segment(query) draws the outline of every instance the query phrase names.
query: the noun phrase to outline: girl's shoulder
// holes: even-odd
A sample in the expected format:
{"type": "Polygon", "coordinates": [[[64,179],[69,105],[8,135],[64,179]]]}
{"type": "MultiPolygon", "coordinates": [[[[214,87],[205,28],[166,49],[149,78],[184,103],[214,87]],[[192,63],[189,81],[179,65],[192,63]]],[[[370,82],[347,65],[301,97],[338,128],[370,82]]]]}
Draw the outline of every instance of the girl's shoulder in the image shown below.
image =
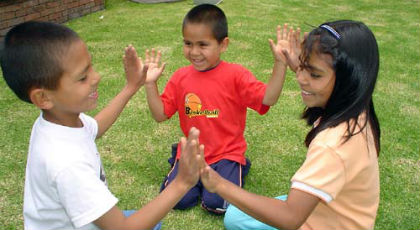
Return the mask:
{"type": "Polygon", "coordinates": [[[355,123],[355,119],[349,122],[343,122],[336,126],[328,128],[318,133],[316,137],[312,141],[309,147],[314,146],[323,146],[332,150],[343,157],[348,154],[353,155],[363,154],[367,152],[373,151],[372,146],[374,146],[374,143],[372,135],[372,131],[369,124],[364,125],[365,123],[365,114],[363,114],[358,117],[358,121],[359,122],[355,123]],[[353,134],[347,139],[349,135],[349,129],[353,134]]]}

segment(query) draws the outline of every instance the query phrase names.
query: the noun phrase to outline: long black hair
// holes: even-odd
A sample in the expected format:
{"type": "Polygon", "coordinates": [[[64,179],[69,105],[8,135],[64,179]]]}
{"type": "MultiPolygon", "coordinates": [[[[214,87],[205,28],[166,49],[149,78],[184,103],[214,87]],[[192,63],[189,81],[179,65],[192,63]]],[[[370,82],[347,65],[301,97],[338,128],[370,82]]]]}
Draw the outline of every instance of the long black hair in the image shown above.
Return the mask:
{"type": "Polygon", "coordinates": [[[325,129],[336,126],[343,122],[347,122],[347,131],[345,137],[344,142],[348,140],[352,136],[362,131],[368,122],[372,129],[378,156],[380,149],[380,127],[378,119],[375,112],[372,96],[377,78],[379,66],[379,54],[377,42],[373,34],[367,26],[361,22],[346,20],[328,22],[323,24],[309,33],[302,45],[302,52],[300,59],[303,66],[309,62],[311,51],[332,55],[332,68],[334,69],[336,78],[334,88],[325,108],[314,107],[305,109],[301,117],[307,120],[308,125],[313,125],[316,120],[320,119],[319,124],[310,131],[306,136],[305,143],[307,147],[318,133],[325,129]],[[366,113],[366,119],[363,124],[359,124],[359,117],[362,113],[366,113]],[[360,126],[360,130],[355,128],[360,126]]]}

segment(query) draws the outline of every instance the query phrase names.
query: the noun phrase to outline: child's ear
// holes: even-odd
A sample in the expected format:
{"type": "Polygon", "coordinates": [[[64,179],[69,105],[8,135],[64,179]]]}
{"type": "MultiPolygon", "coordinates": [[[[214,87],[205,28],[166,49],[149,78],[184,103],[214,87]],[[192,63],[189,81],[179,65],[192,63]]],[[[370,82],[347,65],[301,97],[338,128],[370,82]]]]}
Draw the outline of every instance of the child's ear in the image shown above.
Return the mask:
{"type": "Polygon", "coordinates": [[[53,106],[52,100],[51,102],[48,92],[45,89],[41,88],[33,88],[35,89],[31,89],[29,93],[30,99],[34,105],[36,105],[38,108],[47,110],[52,108],[53,106]]]}
{"type": "Polygon", "coordinates": [[[230,38],[226,37],[222,40],[221,45],[222,47],[221,52],[225,52],[227,49],[229,43],[229,39],[230,38]]]}

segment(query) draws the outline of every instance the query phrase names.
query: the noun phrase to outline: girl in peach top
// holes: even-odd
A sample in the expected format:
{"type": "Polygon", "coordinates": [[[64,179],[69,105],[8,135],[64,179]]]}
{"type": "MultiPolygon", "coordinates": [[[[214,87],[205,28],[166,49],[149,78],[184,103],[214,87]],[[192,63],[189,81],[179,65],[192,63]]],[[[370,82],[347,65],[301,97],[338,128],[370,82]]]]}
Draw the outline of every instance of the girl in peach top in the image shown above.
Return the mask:
{"type": "Polygon", "coordinates": [[[289,49],[283,51],[289,66],[296,73],[297,81],[301,89],[302,100],[306,106],[303,117],[312,128],[306,137],[305,143],[308,148],[306,160],[291,179],[291,188],[288,195],[275,198],[265,197],[248,192],[222,178],[201,160],[201,181],[208,190],[218,194],[231,203],[225,215],[225,228],[233,229],[373,229],[379,202],[379,172],[377,159],[380,148],[380,126],[373,106],[372,95],[378,74],[379,60],[378,46],[374,36],[367,26],[360,22],[350,21],[336,21],[325,23],[311,31],[300,46],[300,31],[278,31],[278,38],[288,37],[289,49]]]}

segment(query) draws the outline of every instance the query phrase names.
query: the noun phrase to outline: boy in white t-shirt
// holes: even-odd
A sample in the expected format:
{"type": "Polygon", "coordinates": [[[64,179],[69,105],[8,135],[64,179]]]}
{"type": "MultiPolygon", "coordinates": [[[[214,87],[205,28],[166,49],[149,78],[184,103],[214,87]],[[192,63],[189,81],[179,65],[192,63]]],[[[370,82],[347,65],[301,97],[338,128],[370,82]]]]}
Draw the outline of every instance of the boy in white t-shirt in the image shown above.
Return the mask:
{"type": "Polygon", "coordinates": [[[17,25],[8,32],[5,38],[5,44],[1,59],[1,66],[5,80],[14,93],[22,100],[33,104],[42,110],[33,127],[30,142],[26,170],[24,200],[24,221],[25,229],[37,230],[58,229],[159,229],[161,220],[184,195],[192,187],[196,184],[199,178],[196,159],[192,155],[204,150],[198,146],[198,130],[192,127],[188,140],[182,138],[183,153],[187,156],[182,158],[180,166],[182,174],[163,192],[137,212],[127,216],[116,206],[118,200],[108,189],[102,164],[94,141],[103,135],[115,121],[129,100],[140,88],[144,83],[148,65],[137,58],[134,48],[130,46],[125,50],[124,63],[127,84],[118,95],[101,111],[93,118],[83,113],[96,108],[98,96],[97,90],[100,79],[99,74],[93,69],[90,55],[85,44],[73,30],[59,24],[32,21],[17,25]]]}

